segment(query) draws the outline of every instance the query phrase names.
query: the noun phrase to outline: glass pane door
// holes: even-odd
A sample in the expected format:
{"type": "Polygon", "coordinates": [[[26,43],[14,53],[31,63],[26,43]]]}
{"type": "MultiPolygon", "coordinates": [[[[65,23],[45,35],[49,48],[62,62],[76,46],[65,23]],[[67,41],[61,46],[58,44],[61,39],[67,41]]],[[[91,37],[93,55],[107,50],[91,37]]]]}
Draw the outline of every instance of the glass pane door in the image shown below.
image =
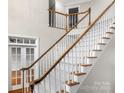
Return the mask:
{"type": "MultiPolygon", "coordinates": [[[[10,56],[9,60],[10,58],[9,62],[10,68],[11,71],[9,71],[11,80],[10,79],[11,85],[11,89],[14,90],[22,88],[22,74],[20,70],[21,68],[30,66],[34,61],[35,57],[35,47],[31,47],[17,46],[10,46],[9,50],[10,48],[9,58],[10,56]]],[[[34,81],[34,69],[29,69],[31,70],[26,71],[26,76],[25,83],[28,83],[32,81],[33,79],[34,81]]]]}

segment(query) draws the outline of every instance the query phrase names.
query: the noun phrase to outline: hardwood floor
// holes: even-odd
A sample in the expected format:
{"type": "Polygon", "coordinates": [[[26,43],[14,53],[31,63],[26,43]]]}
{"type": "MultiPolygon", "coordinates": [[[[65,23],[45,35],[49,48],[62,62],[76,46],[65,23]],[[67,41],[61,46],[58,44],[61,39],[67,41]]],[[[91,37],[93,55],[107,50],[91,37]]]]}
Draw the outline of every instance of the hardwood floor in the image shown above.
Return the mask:
{"type": "Polygon", "coordinates": [[[10,93],[22,93],[22,89],[17,89],[19,90],[14,90],[7,92],[10,93]]]}

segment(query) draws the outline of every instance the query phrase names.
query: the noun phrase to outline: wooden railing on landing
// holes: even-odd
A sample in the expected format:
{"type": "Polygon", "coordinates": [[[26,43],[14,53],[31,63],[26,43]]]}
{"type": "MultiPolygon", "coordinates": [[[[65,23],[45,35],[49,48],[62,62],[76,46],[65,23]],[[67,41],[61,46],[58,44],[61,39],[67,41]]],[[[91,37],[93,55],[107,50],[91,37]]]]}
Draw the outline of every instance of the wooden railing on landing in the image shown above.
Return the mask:
{"type": "Polygon", "coordinates": [[[77,17],[77,23],[78,21],[78,17],[81,15],[87,14],[87,12],[89,16],[87,17],[89,17],[88,20],[89,22],[88,23],[90,26],[91,20],[91,8],[89,8],[89,9],[83,12],[69,14],[65,13],[63,13],[50,9],[48,9],[49,13],[49,27],[51,27],[65,30],[66,32],[70,30],[73,26],[77,24],[74,19],[77,17]]]}
{"type": "Polygon", "coordinates": [[[90,15],[91,11],[90,7],[87,11],[80,13],[76,14],[78,13],[74,14],[64,14],[56,11],[50,10],[48,11],[51,11],[55,13],[57,13],[63,15],[64,15],[64,16],[66,19],[67,20],[67,17],[71,15],[79,15],[77,14],[81,15],[79,14],[84,14],[79,21],[70,28],[67,26],[67,21],[66,24],[65,25],[66,33],[60,38],[46,51],[34,62],[32,62],[34,63],[30,65],[21,69],[22,71],[22,93],[26,93],[24,92],[26,88],[25,87],[26,84],[25,83],[26,80],[24,80],[28,77],[25,77],[27,72],[28,72],[28,70],[32,69],[34,67],[39,63],[40,63],[41,60],[44,59],[45,56],[48,55],[49,52],[54,50],[54,51],[56,50],[52,48],[55,48],[57,45],[58,44],[66,37],[67,37],[68,34],[76,27],[89,15],[89,18],[88,25],[90,24],[91,14],[90,15]]]}
{"type": "Polygon", "coordinates": [[[31,89],[31,93],[33,93],[34,86],[39,83],[47,77],[48,74],[49,76],[49,74],[60,62],[67,54],[68,53],[69,53],[72,48],[80,41],[83,36],[84,38],[84,36],[95,24],[107,11],[108,10],[109,10],[114,3],[116,1],[114,1],[100,14],[96,19],[96,20],[92,22],[90,26],[85,30],[86,31],[80,34],[80,35],[74,43],[68,48],[66,50],[60,57],[55,63],[54,61],[54,63],[46,73],[45,71],[45,75],[44,73],[41,78],[38,79],[31,82],[30,85],[31,89]]]}

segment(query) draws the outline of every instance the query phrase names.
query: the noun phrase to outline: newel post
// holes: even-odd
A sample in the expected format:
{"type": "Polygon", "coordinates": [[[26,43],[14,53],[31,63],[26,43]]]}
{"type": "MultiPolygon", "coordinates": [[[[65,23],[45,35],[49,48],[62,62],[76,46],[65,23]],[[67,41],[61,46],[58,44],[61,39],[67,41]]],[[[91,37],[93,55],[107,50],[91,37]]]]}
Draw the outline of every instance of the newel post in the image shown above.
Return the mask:
{"type": "Polygon", "coordinates": [[[66,21],[65,26],[66,24],[65,28],[66,32],[68,31],[67,26],[67,17],[68,15],[66,13],[65,18],[66,16],[66,21]]]}
{"type": "Polygon", "coordinates": [[[90,7],[88,11],[89,13],[89,26],[91,23],[91,9],[90,7]]]}

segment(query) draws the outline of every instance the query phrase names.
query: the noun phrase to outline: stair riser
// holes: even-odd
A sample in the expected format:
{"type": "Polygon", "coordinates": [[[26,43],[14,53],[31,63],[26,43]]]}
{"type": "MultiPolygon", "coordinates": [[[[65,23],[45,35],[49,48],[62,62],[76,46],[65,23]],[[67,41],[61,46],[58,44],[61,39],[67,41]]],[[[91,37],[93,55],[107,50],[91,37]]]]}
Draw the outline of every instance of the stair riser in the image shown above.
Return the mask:
{"type": "Polygon", "coordinates": [[[102,51],[92,51],[92,56],[96,56],[99,57],[102,51]]]}
{"type": "Polygon", "coordinates": [[[111,29],[108,31],[112,32],[115,32],[115,29],[111,29]]]}
{"type": "Polygon", "coordinates": [[[86,76],[87,75],[83,75],[79,76],[74,76],[74,81],[79,82],[83,82],[85,80],[86,76]]]}
{"type": "Polygon", "coordinates": [[[106,37],[112,38],[111,37],[114,35],[112,34],[106,33],[106,37]]]}
{"type": "Polygon", "coordinates": [[[91,67],[92,66],[84,67],[82,65],[81,70],[82,71],[80,72],[87,73],[90,71],[91,67]]]}
{"type": "Polygon", "coordinates": [[[66,91],[70,93],[76,93],[79,87],[79,83],[78,85],[71,86],[71,87],[67,85],[66,86],[66,91]]]}
{"type": "Polygon", "coordinates": [[[99,50],[103,50],[105,46],[106,45],[97,45],[96,44],[95,49],[93,48],[94,50],[97,49],[99,50]]]}
{"type": "Polygon", "coordinates": [[[106,43],[106,44],[111,40],[109,39],[102,39],[102,43],[106,43]]]}
{"type": "Polygon", "coordinates": [[[95,63],[97,60],[97,58],[87,58],[87,64],[95,64],[95,63]]]}
{"type": "Polygon", "coordinates": [[[67,63],[76,63],[77,62],[78,63],[83,61],[83,59],[81,58],[76,58],[72,57],[74,58],[72,59],[69,58],[64,61],[67,63]]]}

